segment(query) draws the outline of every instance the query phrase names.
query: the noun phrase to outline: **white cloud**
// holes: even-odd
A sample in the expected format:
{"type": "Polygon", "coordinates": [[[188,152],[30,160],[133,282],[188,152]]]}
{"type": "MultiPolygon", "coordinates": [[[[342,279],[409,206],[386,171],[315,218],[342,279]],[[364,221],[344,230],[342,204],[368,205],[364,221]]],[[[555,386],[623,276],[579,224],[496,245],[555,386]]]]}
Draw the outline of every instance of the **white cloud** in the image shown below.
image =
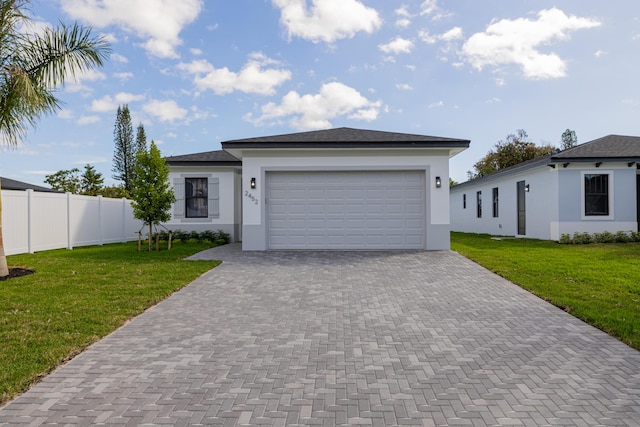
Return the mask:
{"type": "Polygon", "coordinates": [[[100,117],[93,115],[87,116],[83,115],[75,122],[79,125],[86,125],[96,123],[100,121],[100,117]]]}
{"type": "Polygon", "coordinates": [[[190,53],[195,56],[198,56],[203,54],[203,51],[200,49],[196,48],[192,48],[188,50],[190,51],[190,53]]]}
{"type": "Polygon", "coordinates": [[[62,109],[57,113],[57,117],[63,119],[72,119],[74,116],[73,112],[71,110],[67,109],[62,109]]]}
{"type": "Polygon", "coordinates": [[[533,20],[522,18],[511,20],[504,19],[493,23],[488,26],[485,32],[475,34],[466,41],[463,47],[463,53],[467,61],[479,71],[485,66],[498,66],[508,64],[515,64],[521,67],[526,78],[537,79],[559,78],[566,76],[566,64],[556,53],[544,54],[537,49],[542,45],[547,45],[556,40],[567,40],[571,31],[599,26],[600,22],[593,19],[574,16],[568,16],[562,11],[556,8],[540,11],[537,15],[537,20],[533,20]]]}
{"type": "Polygon", "coordinates": [[[378,47],[382,52],[387,53],[392,53],[396,54],[403,53],[410,53],[414,47],[414,43],[412,41],[399,37],[397,37],[389,43],[385,44],[378,45],[378,47]]]}
{"type": "Polygon", "coordinates": [[[144,99],[144,95],[137,95],[129,93],[121,92],[113,96],[107,95],[100,99],[93,101],[90,107],[91,111],[100,112],[116,112],[119,105],[123,104],[127,104],[136,101],[140,101],[144,99]]]}
{"type": "Polygon", "coordinates": [[[324,129],[333,127],[329,119],[344,116],[353,119],[371,121],[376,119],[382,106],[381,101],[370,101],[356,90],[339,82],[331,82],[323,85],[318,93],[301,95],[294,91],[291,91],[283,97],[280,104],[271,102],[261,107],[261,116],[254,120],[251,114],[246,115],[245,119],[257,125],[284,118],[289,117],[289,125],[297,129],[303,130],[324,129]]]}
{"type": "Polygon", "coordinates": [[[406,65],[405,67],[409,70],[411,71],[415,71],[416,70],[416,66],[414,65],[406,65]]]}
{"type": "Polygon", "coordinates": [[[606,55],[607,53],[606,51],[602,50],[597,50],[594,54],[595,57],[599,58],[606,55]]]}
{"type": "Polygon", "coordinates": [[[112,53],[111,55],[111,59],[116,62],[124,63],[128,63],[130,61],[126,57],[120,54],[116,53],[112,53]]]}
{"type": "Polygon", "coordinates": [[[178,56],[175,50],[182,42],[179,35],[183,28],[194,21],[203,8],[203,0],[141,0],[137,1],[123,0],[61,0],[62,8],[71,18],[86,22],[97,28],[104,28],[111,25],[116,25],[128,33],[133,33],[140,38],[145,40],[142,45],[149,54],[162,58],[174,58],[178,56]]]}
{"type": "Polygon", "coordinates": [[[125,81],[133,77],[135,75],[131,72],[119,72],[113,74],[114,77],[122,81],[125,81]]]}
{"type": "Polygon", "coordinates": [[[459,40],[463,38],[463,31],[461,27],[455,27],[450,30],[446,32],[438,37],[441,40],[446,41],[450,41],[459,40]]]}
{"type": "Polygon", "coordinates": [[[404,83],[406,84],[396,84],[396,88],[400,90],[404,90],[408,91],[413,90],[413,87],[411,85],[404,83]]]}
{"type": "Polygon", "coordinates": [[[411,25],[412,21],[406,18],[396,20],[395,25],[400,28],[407,28],[411,25]]]}
{"type": "Polygon", "coordinates": [[[395,26],[402,28],[406,28],[410,26],[412,22],[411,19],[414,16],[408,11],[407,6],[403,5],[395,10],[395,14],[399,17],[396,21],[395,26]]]}
{"type": "Polygon", "coordinates": [[[249,60],[238,73],[226,68],[216,68],[206,60],[197,60],[190,63],[179,63],[178,69],[194,75],[194,82],[200,90],[209,89],[220,96],[235,91],[264,95],[275,95],[275,88],[291,78],[292,73],[287,70],[276,68],[262,68],[271,65],[279,65],[278,61],[273,60],[258,51],[249,55],[249,60]]]}
{"type": "Polygon", "coordinates": [[[186,117],[188,111],[186,109],[179,107],[175,101],[171,100],[165,101],[155,100],[151,100],[143,106],[143,110],[163,122],[171,122],[186,117]]]}
{"type": "Polygon", "coordinates": [[[428,105],[429,110],[430,109],[435,108],[440,108],[444,106],[444,102],[442,101],[439,101],[432,103],[428,105]]]}
{"type": "Polygon", "coordinates": [[[463,29],[459,27],[455,27],[442,34],[434,35],[430,35],[427,31],[423,30],[419,31],[418,35],[420,39],[424,42],[428,44],[434,44],[438,41],[451,42],[462,39],[463,37],[463,29]]]}
{"type": "Polygon", "coordinates": [[[436,11],[438,7],[437,4],[437,0],[425,0],[421,5],[421,15],[431,14],[432,13],[436,11]]]}
{"type": "Polygon", "coordinates": [[[100,80],[105,80],[107,76],[103,73],[93,69],[89,69],[79,73],[78,72],[75,76],[67,75],[65,87],[67,91],[75,93],[83,91],[88,92],[92,89],[84,83],[87,82],[92,82],[100,80]]]}
{"type": "Polygon", "coordinates": [[[308,10],[306,0],[272,0],[273,4],[281,10],[280,22],[286,28],[289,38],[294,36],[309,40],[315,43],[320,42],[332,43],[339,39],[350,38],[360,31],[371,33],[381,27],[382,21],[377,11],[364,5],[358,0],[311,0],[311,5],[308,10]]]}

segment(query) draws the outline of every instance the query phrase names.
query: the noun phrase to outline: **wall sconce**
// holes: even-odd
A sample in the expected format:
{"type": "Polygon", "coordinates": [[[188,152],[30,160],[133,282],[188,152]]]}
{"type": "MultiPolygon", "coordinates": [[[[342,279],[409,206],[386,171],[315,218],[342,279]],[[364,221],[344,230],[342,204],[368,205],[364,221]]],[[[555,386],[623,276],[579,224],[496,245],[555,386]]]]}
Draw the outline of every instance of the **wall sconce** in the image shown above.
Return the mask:
{"type": "Polygon", "coordinates": [[[441,178],[438,176],[436,176],[435,181],[436,188],[441,188],[442,184],[441,178]]]}
{"type": "Polygon", "coordinates": [[[255,189],[256,187],[256,178],[254,177],[252,177],[250,181],[250,187],[251,189],[255,189]]]}
{"type": "Polygon", "coordinates": [[[524,191],[528,193],[529,191],[530,193],[530,188],[529,184],[526,184],[524,188],[524,191]]]}

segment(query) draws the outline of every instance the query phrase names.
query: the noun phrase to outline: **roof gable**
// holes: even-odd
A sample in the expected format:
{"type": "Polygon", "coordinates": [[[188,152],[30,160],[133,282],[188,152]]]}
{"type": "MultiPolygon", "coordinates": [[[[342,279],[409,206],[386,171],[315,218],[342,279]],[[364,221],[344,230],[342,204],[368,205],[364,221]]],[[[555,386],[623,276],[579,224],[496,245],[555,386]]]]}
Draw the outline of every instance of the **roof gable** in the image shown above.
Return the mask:
{"type": "Polygon", "coordinates": [[[604,137],[582,144],[558,153],[551,157],[554,160],[597,160],[618,159],[625,160],[640,159],[640,137],[617,135],[609,135],[604,137]]]}
{"type": "Polygon", "coordinates": [[[16,190],[23,191],[31,189],[32,190],[42,192],[53,192],[57,193],[61,192],[50,188],[45,187],[31,184],[7,178],[3,177],[0,177],[0,185],[3,190],[16,190]]]}
{"type": "Polygon", "coordinates": [[[205,152],[183,155],[166,157],[166,162],[170,165],[178,166],[181,165],[199,165],[222,166],[241,166],[241,161],[229,153],[223,150],[213,151],[205,152]]]}
{"type": "Polygon", "coordinates": [[[469,140],[439,137],[392,132],[358,129],[343,127],[332,129],[287,134],[232,140],[223,142],[223,147],[227,145],[242,146],[265,146],[274,145],[303,144],[307,146],[315,144],[353,144],[354,146],[372,144],[399,145],[409,145],[432,144],[440,146],[468,146],[469,140]]]}

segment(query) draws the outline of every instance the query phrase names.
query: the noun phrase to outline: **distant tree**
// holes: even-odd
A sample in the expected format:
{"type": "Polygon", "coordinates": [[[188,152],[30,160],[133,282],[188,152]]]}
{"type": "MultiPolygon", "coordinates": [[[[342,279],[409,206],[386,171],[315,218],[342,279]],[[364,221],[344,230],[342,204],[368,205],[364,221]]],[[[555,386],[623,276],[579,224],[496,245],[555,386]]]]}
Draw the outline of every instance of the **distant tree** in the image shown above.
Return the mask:
{"type": "MultiPolygon", "coordinates": [[[[19,142],[23,141],[28,128],[35,125],[43,115],[52,114],[60,108],[59,100],[55,95],[55,88],[63,84],[67,78],[72,78],[79,72],[93,69],[102,65],[110,50],[107,42],[103,38],[92,39],[91,29],[74,24],[70,26],[63,24],[54,28],[47,28],[41,33],[29,33],[29,16],[25,11],[29,0],[0,0],[0,145],[16,146],[19,142]]],[[[9,276],[2,235],[2,205],[0,199],[0,277],[9,276]]]]}
{"type": "Polygon", "coordinates": [[[113,161],[113,178],[122,182],[127,192],[131,193],[136,157],[137,148],[134,137],[129,108],[126,104],[119,106],[117,110],[116,119],[114,127],[114,139],[115,147],[113,161]]]}
{"type": "Polygon", "coordinates": [[[69,170],[61,170],[53,174],[45,176],[44,182],[48,184],[53,189],[58,191],[69,192],[75,194],[79,194],[81,190],[81,184],[80,171],[77,167],[69,170]]]}
{"type": "Polygon", "coordinates": [[[134,217],[143,221],[145,225],[149,225],[149,251],[151,251],[153,226],[170,220],[171,216],[170,211],[172,205],[176,200],[172,189],[169,183],[169,167],[152,139],[149,150],[139,151],[137,155],[137,161],[134,176],[132,193],[134,217]]]}
{"type": "Polygon", "coordinates": [[[130,197],[129,193],[125,190],[123,186],[107,186],[102,188],[101,193],[102,197],[115,198],[128,198],[130,197]]]}
{"type": "Polygon", "coordinates": [[[506,139],[497,143],[481,160],[474,164],[474,173],[469,173],[471,179],[485,176],[506,168],[534,158],[546,155],[555,150],[555,147],[549,145],[541,146],[537,146],[532,142],[528,141],[528,135],[525,130],[519,129],[516,133],[507,135],[506,139]]]}
{"type": "Polygon", "coordinates": [[[578,142],[576,134],[574,130],[567,129],[563,132],[562,137],[561,150],[565,150],[574,147],[578,142]]]}
{"type": "Polygon", "coordinates": [[[142,123],[139,123],[136,133],[136,151],[147,150],[147,142],[146,135],[144,127],[142,123]]]}
{"type": "Polygon", "coordinates": [[[450,177],[449,178],[449,187],[452,187],[459,184],[458,182],[454,180],[450,177]]]}
{"type": "Polygon", "coordinates": [[[104,179],[101,173],[97,172],[94,167],[89,164],[87,164],[81,177],[80,182],[80,190],[81,194],[85,195],[94,196],[101,195],[104,187],[103,188],[104,179]]]}

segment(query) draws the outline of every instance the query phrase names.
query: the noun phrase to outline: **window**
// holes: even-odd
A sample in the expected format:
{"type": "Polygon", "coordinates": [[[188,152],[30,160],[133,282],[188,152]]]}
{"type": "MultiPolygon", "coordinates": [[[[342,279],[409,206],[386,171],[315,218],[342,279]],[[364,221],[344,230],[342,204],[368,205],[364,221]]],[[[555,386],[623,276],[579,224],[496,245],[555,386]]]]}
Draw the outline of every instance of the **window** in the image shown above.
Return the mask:
{"type": "Polygon", "coordinates": [[[185,202],[186,218],[204,218],[208,217],[208,182],[207,178],[185,178],[185,202]]]}
{"type": "Polygon", "coordinates": [[[466,209],[466,194],[463,194],[463,209],[466,209]]]}
{"type": "Polygon", "coordinates": [[[492,193],[493,211],[493,217],[498,217],[499,215],[499,204],[498,199],[499,201],[498,192],[498,188],[496,187],[492,189],[492,193]]]}
{"type": "Polygon", "coordinates": [[[609,174],[584,174],[584,192],[585,208],[584,212],[585,216],[609,216],[609,174]]]}
{"type": "Polygon", "coordinates": [[[477,217],[480,218],[482,217],[482,192],[480,191],[478,191],[476,195],[477,195],[477,217]]]}

